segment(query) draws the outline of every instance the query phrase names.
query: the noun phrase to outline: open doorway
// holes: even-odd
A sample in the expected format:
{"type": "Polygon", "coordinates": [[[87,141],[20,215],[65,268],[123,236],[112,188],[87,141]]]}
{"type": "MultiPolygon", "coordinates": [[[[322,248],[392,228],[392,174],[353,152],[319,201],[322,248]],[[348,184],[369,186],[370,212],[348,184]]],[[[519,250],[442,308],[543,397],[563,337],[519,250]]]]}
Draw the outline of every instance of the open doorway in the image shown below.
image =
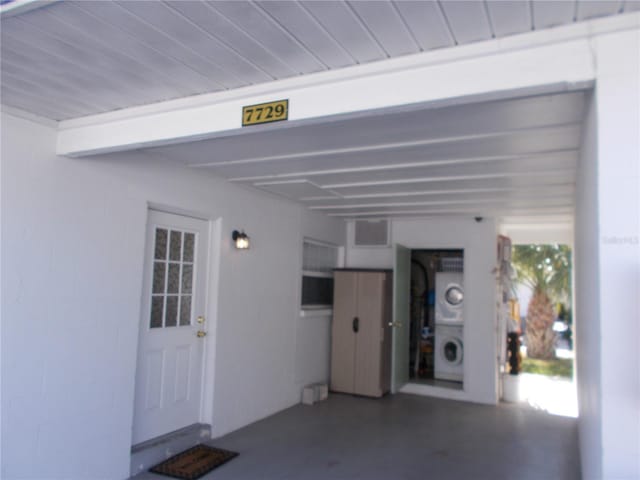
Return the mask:
{"type": "Polygon", "coordinates": [[[462,249],[413,249],[411,253],[409,368],[409,382],[462,390],[464,377],[464,287],[463,283],[464,263],[464,254],[462,249]]]}
{"type": "Polygon", "coordinates": [[[576,390],[574,380],[574,356],[573,339],[574,324],[572,302],[572,251],[570,246],[561,244],[522,244],[513,246],[512,262],[514,270],[514,290],[517,306],[514,317],[516,324],[511,335],[520,342],[519,349],[520,360],[518,368],[521,397],[534,407],[555,414],[570,416],[577,416],[576,390]]]}

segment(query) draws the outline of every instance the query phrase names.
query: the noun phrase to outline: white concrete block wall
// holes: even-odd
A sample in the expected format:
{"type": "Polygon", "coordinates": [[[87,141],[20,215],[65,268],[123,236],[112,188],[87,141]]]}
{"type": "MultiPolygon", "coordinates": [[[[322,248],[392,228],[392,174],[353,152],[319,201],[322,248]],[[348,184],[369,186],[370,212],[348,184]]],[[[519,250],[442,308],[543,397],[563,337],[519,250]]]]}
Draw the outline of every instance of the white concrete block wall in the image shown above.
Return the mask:
{"type": "MultiPolygon", "coordinates": [[[[439,396],[482,403],[495,404],[498,400],[497,368],[495,330],[496,315],[495,306],[496,280],[492,271],[496,263],[497,226],[494,219],[486,218],[481,222],[476,222],[473,218],[443,219],[416,220],[395,220],[390,224],[392,244],[397,243],[412,249],[433,249],[452,248],[464,250],[465,316],[464,344],[465,348],[464,373],[464,392],[424,386],[419,386],[424,393],[439,396]]],[[[349,238],[346,261],[348,267],[369,268],[393,268],[393,248],[359,248],[352,245],[353,224],[348,225],[349,238]]]]}
{"type": "Polygon", "coordinates": [[[293,204],[229,185],[208,176],[150,158],[146,160],[70,159],[55,156],[55,132],[50,128],[3,114],[2,129],[2,478],[128,478],[134,386],[147,202],[166,205],[219,219],[221,242],[216,330],[211,326],[215,351],[214,432],[222,434],[299,402],[301,393],[295,383],[294,360],[314,363],[318,358],[296,355],[296,334],[298,328],[301,249],[304,235],[341,244],[345,231],[342,223],[319,219],[293,204]],[[229,243],[232,229],[244,229],[251,236],[252,248],[245,252],[234,251],[229,243]]]}
{"type": "Polygon", "coordinates": [[[597,114],[598,190],[599,256],[600,288],[599,292],[600,322],[601,401],[602,435],[602,476],[606,479],[640,479],[640,355],[638,345],[640,338],[640,309],[638,298],[640,291],[640,28],[631,31],[597,37],[594,44],[597,59],[596,106],[597,114]]]}
{"type": "Polygon", "coordinates": [[[580,440],[583,478],[588,479],[640,479],[640,356],[638,349],[640,331],[638,295],[640,288],[640,58],[640,30],[634,30],[599,36],[591,40],[597,72],[595,91],[585,118],[577,183],[576,218],[576,334],[580,440]]]}
{"type": "Polygon", "coordinates": [[[576,184],[575,248],[574,255],[575,283],[575,313],[576,378],[578,390],[579,412],[580,446],[582,469],[585,479],[597,479],[602,471],[601,411],[600,320],[600,307],[599,296],[600,280],[598,242],[597,150],[597,116],[595,100],[590,98],[582,132],[581,155],[576,184]]]}

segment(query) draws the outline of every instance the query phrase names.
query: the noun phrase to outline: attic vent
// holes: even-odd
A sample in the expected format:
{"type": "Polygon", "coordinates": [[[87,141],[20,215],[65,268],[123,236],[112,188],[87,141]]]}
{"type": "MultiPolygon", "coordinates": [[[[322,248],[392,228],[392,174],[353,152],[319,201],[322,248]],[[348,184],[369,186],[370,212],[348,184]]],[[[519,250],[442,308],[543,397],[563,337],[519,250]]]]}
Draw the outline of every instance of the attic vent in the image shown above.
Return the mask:
{"type": "Polygon", "coordinates": [[[354,246],[387,246],[389,243],[388,221],[384,220],[378,220],[374,221],[368,220],[355,220],[355,237],[354,246]]]}

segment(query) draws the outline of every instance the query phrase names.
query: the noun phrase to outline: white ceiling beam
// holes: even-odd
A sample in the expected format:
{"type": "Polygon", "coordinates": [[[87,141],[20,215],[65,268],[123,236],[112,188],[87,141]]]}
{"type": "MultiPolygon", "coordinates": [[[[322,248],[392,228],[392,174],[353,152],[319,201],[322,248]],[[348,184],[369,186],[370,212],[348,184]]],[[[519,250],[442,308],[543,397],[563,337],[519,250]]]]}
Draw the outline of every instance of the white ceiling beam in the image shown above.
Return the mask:
{"type": "Polygon", "coordinates": [[[462,175],[437,176],[418,178],[407,178],[391,180],[381,180],[362,182],[356,182],[336,184],[320,185],[325,189],[334,189],[369,186],[410,184],[415,183],[434,183],[448,181],[489,179],[502,178],[509,178],[523,176],[527,177],[548,176],[554,175],[555,176],[566,175],[571,177],[575,176],[575,170],[563,169],[545,170],[533,172],[507,172],[484,174],[462,175]]]}
{"type": "Polygon", "coordinates": [[[512,199],[515,198],[545,198],[549,195],[574,195],[575,191],[575,185],[569,182],[561,184],[546,184],[534,186],[514,187],[472,188],[449,189],[419,190],[388,192],[378,193],[334,196],[321,197],[301,198],[300,200],[308,204],[321,201],[330,202],[329,205],[337,205],[335,204],[347,205],[351,202],[369,200],[382,199],[421,198],[426,197],[428,198],[454,196],[457,198],[467,197],[468,198],[480,198],[484,195],[489,194],[503,194],[504,198],[512,199]]]}
{"type": "Polygon", "coordinates": [[[562,214],[571,215],[575,212],[572,207],[512,208],[505,206],[501,208],[485,208],[481,207],[473,208],[457,208],[435,209],[373,211],[365,212],[325,213],[331,217],[349,218],[364,217],[386,218],[410,215],[424,216],[435,215],[460,215],[475,216],[479,215],[484,216],[509,216],[513,215],[530,217],[536,215],[558,215],[562,214]]]}
{"type": "Polygon", "coordinates": [[[58,155],[79,156],[186,142],[221,136],[283,128],[306,122],[326,121],[329,116],[355,117],[376,110],[394,111],[412,105],[440,106],[466,102],[526,95],[576,90],[591,86],[595,77],[595,68],[589,40],[594,34],[636,28],[639,15],[622,15],[540,32],[535,32],[448,49],[438,50],[342,69],[314,74],[227,91],[197,96],[60,122],[57,146],[58,155]],[[286,98],[290,101],[289,121],[271,125],[241,128],[241,106],[286,98]]]}
{"type": "Polygon", "coordinates": [[[272,183],[303,180],[309,177],[355,173],[376,172],[388,170],[410,169],[414,168],[453,165],[453,166],[480,163],[490,163],[508,160],[514,162],[537,159],[542,161],[546,159],[562,157],[567,155],[578,154],[578,150],[570,149],[563,150],[545,151],[538,153],[532,153],[520,154],[462,157],[414,162],[390,163],[361,167],[347,167],[336,169],[313,170],[244,177],[232,177],[227,180],[234,182],[260,182],[255,184],[257,185],[267,181],[272,183]]]}
{"type": "Polygon", "coordinates": [[[573,134],[573,130],[580,131],[580,123],[570,122],[566,123],[500,131],[479,133],[397,142],[390,142],[378,144],[364,144],[342,148],[313,150],[268,156],[261,156],[235,160],[227,160],[195,164],[189,165],[193,167],[212,167],[276,161],[289,159],[316,158],[347,155],[357,153],[366,153],[386,151],[393,151],[451,143],[506,137],[526,133],[534,133],[538,134],[553,133],[559,130],[567,131],[568,135],[573,134]]]}

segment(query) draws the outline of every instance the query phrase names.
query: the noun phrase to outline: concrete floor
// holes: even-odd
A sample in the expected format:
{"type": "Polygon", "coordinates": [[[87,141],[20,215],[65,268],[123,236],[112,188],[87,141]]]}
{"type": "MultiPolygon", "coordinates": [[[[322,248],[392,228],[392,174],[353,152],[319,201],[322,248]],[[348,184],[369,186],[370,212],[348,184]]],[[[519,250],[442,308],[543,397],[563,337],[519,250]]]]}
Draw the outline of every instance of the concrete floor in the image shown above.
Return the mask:
{"type": "MultiPolygon", "coordinates": [[[[571,480],[580,478],[576,419],[550,415],[524,405],[502,404],[498,406],[488,406],[403,394],[389,395],[379,400],[332,394],[328,400],[311,406],[298,405],[225,436],[208,442],[212,445],[239,452],[239,456],[201,478],[211,480],[243,479],[364,479],[368,480],[413,479],[464,480],[468,479],[571,480]]],[[[136,480],[159,480],[167,477],[145,473],[132,478],[136,480]]]]}

